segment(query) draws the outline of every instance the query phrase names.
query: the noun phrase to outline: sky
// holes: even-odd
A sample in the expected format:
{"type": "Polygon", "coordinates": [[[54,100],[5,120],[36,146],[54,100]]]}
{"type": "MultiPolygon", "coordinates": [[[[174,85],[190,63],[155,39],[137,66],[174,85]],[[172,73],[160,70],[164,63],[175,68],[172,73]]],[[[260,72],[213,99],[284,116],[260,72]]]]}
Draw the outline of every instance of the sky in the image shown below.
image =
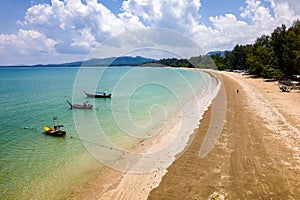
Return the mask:
{"type": "MultiPolygon", "coordinates": [[[[0,0],[0,65],[26,65],[71,62],[85,59],[96,48],[106,46],[114,41],[118,41],[118,37],[131,37],[130,42],[124,42],[118,45],[125,49],[131,49],[144,47],[149,48],[155,48],[154,44],[166,44],[166,40],[172,41],[172,30],[176,38],[178,33],[191,40],[205,51],[230,50],[237,44],[245,44],[254,43],[256,38],[262,35],[270,35],[275,28],[284,24],[288,27],[292,25],[295,20],[300,18],[300,5],[297,0],[172,0],[40,0],[0,0]],[[136,30],[152,30],[152,28],[169,30],[168,35],[160,38],[141,32],[137,34],[136,30]],[[104,45],[107,40],[111,42],[104,45]]],[[[170,50],[174,44],[178,50],[183,43],[177,42],[168,42],[169,47],[163,47],[170,50]]],[[[116,56],[111,52],[102,50],[103,54],[98,56],[116,56]]],[[[116,53],[116,44],[113,49],[116,53]]],[[[159,35],[159,30],[154,32],[159,35]]]]}

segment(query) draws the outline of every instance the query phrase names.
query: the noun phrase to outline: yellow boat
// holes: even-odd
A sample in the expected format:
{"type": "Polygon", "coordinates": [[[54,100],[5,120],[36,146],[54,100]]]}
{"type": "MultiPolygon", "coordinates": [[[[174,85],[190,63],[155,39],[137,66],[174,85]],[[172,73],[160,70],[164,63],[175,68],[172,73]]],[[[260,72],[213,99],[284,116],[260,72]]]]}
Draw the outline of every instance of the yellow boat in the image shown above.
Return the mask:
{"type": "Polygon", "coordinates": [[[43,126],[45,133],[45,134],[55,136],[61,137],[66,135],[66,131],[62,130],[59,129],[64,126],[62,125],[58,125],[54,126],[54,129],[51,128],[51,127],[44,125],[44,128],[43,126]]]}

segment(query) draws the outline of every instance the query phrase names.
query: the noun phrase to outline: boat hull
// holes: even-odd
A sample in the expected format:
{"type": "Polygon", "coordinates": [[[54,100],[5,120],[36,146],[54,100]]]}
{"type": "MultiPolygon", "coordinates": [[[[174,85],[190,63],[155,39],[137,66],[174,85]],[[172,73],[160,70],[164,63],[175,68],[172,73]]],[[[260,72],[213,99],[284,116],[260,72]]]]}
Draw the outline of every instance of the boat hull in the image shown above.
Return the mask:
{"type": "Polygon", "coordinates": [[[66,135],[66,131],[62,130],[57,130],[56,128],[56,130],[51,128],[47,126],[44,126],[44,131],[46,135],[50,135],[56,137],[62,137],[66,135]]]}
{"type": "Polygon", "coordinates": [[[106,95],[104,94],[91,94],[84,92],[85,93],[87,97],[94,98],[111,98],[111,93],[106,95]]]}
{"type": "Polygon", "coordinates": [[[67,100],[67,102],[70,106],[71,109],[75,108],[76,109],[92,109],[93,107],[93,105],[89,104],[77,104],[71,103],[71,102],[67,100]]]}

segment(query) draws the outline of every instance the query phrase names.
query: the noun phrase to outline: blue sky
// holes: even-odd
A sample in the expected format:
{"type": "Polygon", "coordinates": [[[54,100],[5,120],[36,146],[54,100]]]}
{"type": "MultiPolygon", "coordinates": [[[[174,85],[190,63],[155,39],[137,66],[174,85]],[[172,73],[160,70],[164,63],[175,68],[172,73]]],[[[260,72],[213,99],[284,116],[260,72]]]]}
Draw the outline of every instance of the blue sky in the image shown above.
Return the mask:
{"type": "MultiPolygon", "coordinates": [[[[130,31],[155,27],[164,28],[178,32],[189,38],[206,51],[231,49],[237,44],[253,43],[255,39],[263,34],[270,34],[274,29],[283,23],[289,26],[300,16],[300,6],[297,0],[263,0],[259,1],[253,0],[123,0],[15,0],[0,0],[0,65],[30,64],[45,63],[59,63],[84,59],[91,52],[108,39],[130,31]]],[[[123,49],[133,49],[134,43],[129,46],[122,46],[123,49]]],[[[151,35],[147,34],[147,42],[152,40],[151,35]]],[[[135,35],[137,43],[142,46],[141,42],[135,35]]],[[[172,44],[168,44],[167,49],[172,49],[172,44]]],[[[110,56],[108,50],[104,56],[110,56]]],[[[160,41],[153,41],[157,45],[160,41]]]]}

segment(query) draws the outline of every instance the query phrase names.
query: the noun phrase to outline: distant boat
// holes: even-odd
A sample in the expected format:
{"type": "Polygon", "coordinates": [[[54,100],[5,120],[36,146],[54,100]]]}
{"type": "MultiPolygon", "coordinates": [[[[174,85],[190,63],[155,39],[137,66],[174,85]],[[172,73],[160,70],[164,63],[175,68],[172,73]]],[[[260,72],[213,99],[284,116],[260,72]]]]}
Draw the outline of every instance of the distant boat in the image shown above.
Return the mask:
{"type": "Polygon", "coordinates": [[[66,135],[66,131],[60,129],[61,127],[65,127],[63,125],[58,123],[55,126],[55,120],[57,120],[57,117],[55,116],[53,116],[53,120],[54,128],[52,128],[48,126],[44,125],[43,128],[45,132],[46,135],[57,136],[57,137],[61,137],[66,135]]]}
{"type": "Polygon", "coordinates": [[[111,98],[111,93],[107,94],[103,92],[96,92],[96,94],[91,94],[84,91],[84,93],[88,96],[86,97],[99,98],[111,98]]]}
{"type": "Polygon", "coordinates": [[[70,105],[71,109],[73,108],[80,109],[92,109],[93,107],[93,105],[89,104],[88,101],[87,101],[82,104],[76,104],[69,102],[71,101],[66,100],[69,105],[70,105]]]}

